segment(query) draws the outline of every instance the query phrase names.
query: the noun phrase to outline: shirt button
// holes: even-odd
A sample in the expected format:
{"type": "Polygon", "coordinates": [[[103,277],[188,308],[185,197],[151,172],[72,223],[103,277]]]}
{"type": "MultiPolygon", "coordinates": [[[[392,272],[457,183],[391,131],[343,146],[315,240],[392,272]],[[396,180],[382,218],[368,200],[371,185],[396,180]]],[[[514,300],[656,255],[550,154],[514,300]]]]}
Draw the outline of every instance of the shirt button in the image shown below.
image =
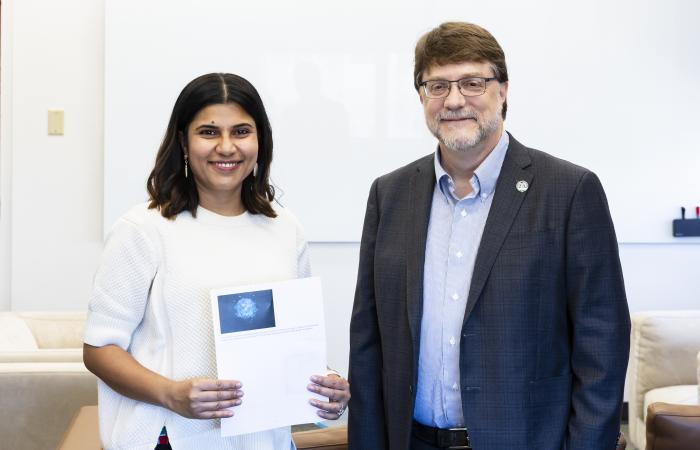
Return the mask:
{"type": "Polygon", "coordinates": [[[454,391],[458,391],[459,389],[459,385],[455,382],[452,386],[452,388],[454,391]]]}
{"type": "Polygon", "coordinates": [[[449,343],[453,346],[455,345],[456,341],[454,336],[450,338],[449,343]]]}
{"type": "Polygon", "coordinates": [[[463,256],[463,252],[462,254],[461,250],[456,253],[457,258],[461,258],[463,256]]]}
{"type": "Polygon", "coordinates": [[[456,301],[457,300],[459,299],[459,295],[455,292],[456,293],[453,293],[451,298],[456,301]]]}
{"type": "Polygon", "coordinates": [[[465,209],[462,209],[461,213],[460,213],[462,217],[466,217],[467,213],[465,209]]]}

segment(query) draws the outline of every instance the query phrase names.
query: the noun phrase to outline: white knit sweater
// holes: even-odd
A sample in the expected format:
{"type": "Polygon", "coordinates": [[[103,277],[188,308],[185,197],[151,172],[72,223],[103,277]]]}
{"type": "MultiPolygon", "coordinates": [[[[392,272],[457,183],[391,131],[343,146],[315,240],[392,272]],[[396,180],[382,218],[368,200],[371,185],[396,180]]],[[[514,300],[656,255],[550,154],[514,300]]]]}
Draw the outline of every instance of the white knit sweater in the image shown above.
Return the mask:
{"type": "MultiPolygon", "coordinates": [[[[277,208],[278,218],[246,213],[233,217],[221,216],[200,207],[194,219],[189,212],[180,213],[175,220],[168,220],[144,204],[135,207],[117,221],[107,237],[101,262],[95,276],[84,339],[87,344],[95,346],[115,344],[125,349],[143,366],[175,381],[195,377],[217,378],[209,289],[310,276],[307,247],[296,219],[283,208],[277,208]]],[[[220,421],[187,419],[165,408],[133,400],[117,393],[100,381],[98,388],[100,433],[104,449],[154,450],[161,427],[166,426],[171,444],[175,450],[197,449],[280,450],[293,448],[289,427],[228,438],[220,438],[220,421]]]]}

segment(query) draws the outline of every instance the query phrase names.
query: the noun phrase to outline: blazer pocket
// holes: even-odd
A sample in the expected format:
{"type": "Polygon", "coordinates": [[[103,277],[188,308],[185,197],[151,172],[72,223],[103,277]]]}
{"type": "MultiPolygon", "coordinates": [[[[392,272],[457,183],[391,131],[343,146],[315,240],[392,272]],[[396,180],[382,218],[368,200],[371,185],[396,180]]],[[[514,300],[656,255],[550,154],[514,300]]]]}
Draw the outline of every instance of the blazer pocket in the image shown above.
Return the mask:
{"type": "Polygon", "coordinates": [[[531,406],[540,406],[556,404],[561,404],[570,402],[571,390],[571,374],[567,374],[559,376],[535,380],[530,382],[530,402],[531,406]]]}
{"type": "Polygon", "coordinates": [[[544,230],[539,231],[517,232],[512,232],[507,235],[502,245],[501,252],[517,252],[520,250],[535,248],[545,248],[553,242],[555,233],[554,231],[544,230]]]}

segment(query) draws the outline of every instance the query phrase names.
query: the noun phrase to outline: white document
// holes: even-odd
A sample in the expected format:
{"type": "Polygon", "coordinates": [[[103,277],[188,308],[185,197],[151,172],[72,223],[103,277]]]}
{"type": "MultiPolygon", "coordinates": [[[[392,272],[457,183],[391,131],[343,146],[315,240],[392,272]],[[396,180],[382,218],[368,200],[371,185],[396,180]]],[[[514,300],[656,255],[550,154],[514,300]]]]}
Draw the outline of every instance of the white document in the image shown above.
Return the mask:
{"type": "Polygon", "coordinates": [[[218,378],[240,380],[244,394],[241,405],[233,408],[234,417],[221,419],[221,436],[233,436],[302,423],[313,423],[322,420],[316,413],[317,409],[308,403],[310,398],[327,399],[307,390],[311,375],[326,373],[326,345],[321,283],[319,278],[313,277],[280,282],[251,285],[212,290],[211,295],[218,374],[218,378]]]}

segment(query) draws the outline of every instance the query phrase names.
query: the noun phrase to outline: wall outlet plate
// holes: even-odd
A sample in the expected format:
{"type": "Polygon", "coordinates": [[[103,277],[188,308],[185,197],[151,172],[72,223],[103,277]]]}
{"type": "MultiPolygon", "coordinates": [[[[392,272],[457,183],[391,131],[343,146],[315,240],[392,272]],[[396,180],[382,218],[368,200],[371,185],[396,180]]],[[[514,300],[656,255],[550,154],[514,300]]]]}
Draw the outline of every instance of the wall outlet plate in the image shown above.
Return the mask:
{"type": "Polygon", "coordinates": [[[48,109],[48,135],[64,135],[64,109],[48,109]]]}

